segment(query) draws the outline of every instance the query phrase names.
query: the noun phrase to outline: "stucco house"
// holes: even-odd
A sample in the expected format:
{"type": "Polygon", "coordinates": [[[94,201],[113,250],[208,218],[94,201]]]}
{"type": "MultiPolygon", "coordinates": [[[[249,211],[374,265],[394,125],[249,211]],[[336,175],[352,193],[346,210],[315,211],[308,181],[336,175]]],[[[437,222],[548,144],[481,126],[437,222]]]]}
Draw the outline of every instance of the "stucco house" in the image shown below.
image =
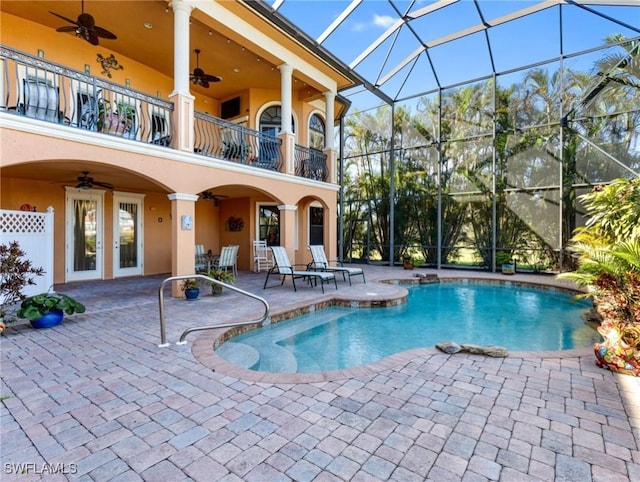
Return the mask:
{"type": "Polygon", "coordinates": [[[5,212],[43,212],[52,207],[53,283],[167,273],[183,276],[194,272],[194,247],[198,244],[217,254],[224,245],[239,244],[238,268],[252,270],[252,241],[261,239],[286,248],[292,262],[308,262],[307,244],[323,244],[330,258],[336,256],[338,192],[334,127],[349,107],[337,92],[358,82],[348,69],[278,15],[268,15],[253,2],[237,1],[80,1],[3,1],[0,5],[0,208],[5,212]]]}

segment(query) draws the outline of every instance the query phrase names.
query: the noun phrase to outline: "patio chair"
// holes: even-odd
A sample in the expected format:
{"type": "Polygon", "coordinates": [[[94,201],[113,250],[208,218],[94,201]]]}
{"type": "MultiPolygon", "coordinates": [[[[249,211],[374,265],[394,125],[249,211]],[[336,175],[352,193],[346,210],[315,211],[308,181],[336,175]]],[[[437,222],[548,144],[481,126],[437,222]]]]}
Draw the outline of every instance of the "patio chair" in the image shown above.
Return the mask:
{"type": "Polygon", "coordinates": [[[237,257],[239,246],[237,245],[229,245],[222,248],[220,255],[218,259],[214,264],[214,268],[224,270],[226,271],[230,269],[232,271],[233,275],[237,277],[237,257]]]}
{"type": "Polygon", "coordinates": [[[315,270],[331,272],[338,272],[343,274],[343,280],[346,280],[348,275],[349,284],[351,285],[351,277],[356,276],[363,276],[363,282],[366,283],[364,272],[361,268],[352,267],[334,266],[328,261],[323,246],[321,245],[311,245],[307,247],[310,249],[313,260],[310,264],[308,268],[315,270]]]}
{"type": "Polygon", "coordinates": [[[291,276],[294,291],[297,291],[295,283],[295,279],[303,279],[316,286],[319,280],[324,294],[324,284],[333,281],[337,290],[337,283],[335,275],[332,273],[323,271],[295,270],[293,266],[290,262],[285,248],[278,246],[270,246],[274,260],[274,266],[268,270],[263,289],[266,289],[269,277],[273,274],[281,276],[282,279],[281,284],[282,287],[287,276],[291,276]]]}
{"type": "Polygon", "coordinates": [[[195,273],[207,271],[207,262],[205,253],[205,249],[203,244],[195,244],[195,273]]]}
{"type": "Polygon", "coordinates": [[[273,267],[273,260],[268,249],[266,241],[262,240],[253,240],[253,268],[254,272],[259,272],[263,269],[268,269],[273,267]]]}

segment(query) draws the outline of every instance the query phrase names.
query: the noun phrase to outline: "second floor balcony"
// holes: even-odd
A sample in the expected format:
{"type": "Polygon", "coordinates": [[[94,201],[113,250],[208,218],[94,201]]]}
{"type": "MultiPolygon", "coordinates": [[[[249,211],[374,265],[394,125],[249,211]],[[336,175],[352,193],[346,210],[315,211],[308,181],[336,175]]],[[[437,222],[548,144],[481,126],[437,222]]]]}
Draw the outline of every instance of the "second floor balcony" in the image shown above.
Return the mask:
{"type": "MultiPolygon", "coordinates": [[[[0,112],[16,115],[83,131],[89,131],[137,142],[153,144],[166,149],[173,149],[175,144],[174,103],[41,58],[32,56],[6,46],[0,46],[0,112]]],[[[318,181],[329,182],[327,159],[325,152],[299,145],[294,146],[291,162],[287,164],[281,138],[201,112],[195,111],[193,122],[194,155],[223,160],[270,171],[287,172],[286,165],[292,166],[290,174],[318,181]]]]}

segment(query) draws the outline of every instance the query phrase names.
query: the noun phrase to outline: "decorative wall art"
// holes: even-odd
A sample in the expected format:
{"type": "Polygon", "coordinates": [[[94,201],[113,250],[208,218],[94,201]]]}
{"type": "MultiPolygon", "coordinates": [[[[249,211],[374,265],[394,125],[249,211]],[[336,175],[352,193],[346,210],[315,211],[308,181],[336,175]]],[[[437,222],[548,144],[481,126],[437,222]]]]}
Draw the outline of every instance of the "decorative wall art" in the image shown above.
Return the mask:
{"type": "Polygon", "coordinates": [[[112,78],[111,70],[124,70],[123,66],[119,64],[113,53],[109,57],[105,57],[99,53],[97,55],[97,62],[100,63],[103,69],[102,74],[107,76],[108,78],[112,78]]]}
{"type": "Polygon", "coordinates": [[[237,232],[242,231],[242,230],[244,226],[244,222],[242,218],[237,218],[232,216],[231,215],[226,222],[226,230],[228,231],[237,232]]]}

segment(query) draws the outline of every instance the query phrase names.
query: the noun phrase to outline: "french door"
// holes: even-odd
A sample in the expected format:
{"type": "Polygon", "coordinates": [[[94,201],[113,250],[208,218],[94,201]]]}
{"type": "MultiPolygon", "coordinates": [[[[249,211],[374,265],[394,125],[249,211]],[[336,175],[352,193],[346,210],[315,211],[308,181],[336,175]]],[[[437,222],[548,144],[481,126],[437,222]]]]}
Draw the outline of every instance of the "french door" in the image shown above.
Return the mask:
{"type": "Polygon", "coordinates": [[[97,279],[103,279],[103,205],[104,191],[100,190],[69,188],[66,193],[66,281],[97,279]]]}
{"type": "Polygon", "coordinates": [[[113,257],[114,263],[114,277],[143,275],[143,201],[144,195],[115,192],[113,205],[114,247],[113,257]]]}

